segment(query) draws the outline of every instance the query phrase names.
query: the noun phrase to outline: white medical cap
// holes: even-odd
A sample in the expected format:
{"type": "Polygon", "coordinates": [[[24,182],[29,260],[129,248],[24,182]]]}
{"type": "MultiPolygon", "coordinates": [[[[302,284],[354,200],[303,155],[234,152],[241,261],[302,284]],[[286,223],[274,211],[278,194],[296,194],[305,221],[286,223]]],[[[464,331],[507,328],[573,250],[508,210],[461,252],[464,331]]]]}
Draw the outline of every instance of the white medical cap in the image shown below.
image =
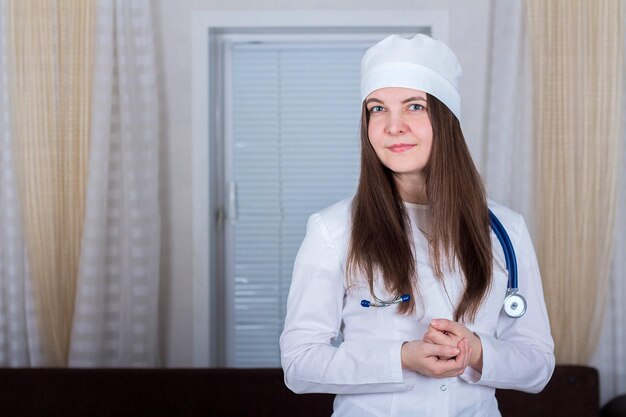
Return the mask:
{"type": "Polygon", "coordinates": [[[372,92],[383,87],[404,87],[423,91],[436,97],[448,107],[460,121],[460,98],[458,87],[462,72],[458,59],[450,49],[442,42],[421,34],[417,34],[409,39],[396,35],[389,36],[367,50],[361,62],[361,97],[363,101],[372,92]]]}

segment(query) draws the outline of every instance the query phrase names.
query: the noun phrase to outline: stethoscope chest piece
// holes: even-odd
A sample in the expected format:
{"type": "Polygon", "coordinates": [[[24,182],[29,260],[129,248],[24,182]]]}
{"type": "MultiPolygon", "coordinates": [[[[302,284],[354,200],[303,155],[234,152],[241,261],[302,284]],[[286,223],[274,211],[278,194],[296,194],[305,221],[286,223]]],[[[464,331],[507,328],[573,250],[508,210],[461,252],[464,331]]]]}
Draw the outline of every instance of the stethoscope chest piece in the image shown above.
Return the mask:
{"type": "Polygon", "coordinates": [[[526,301],[523,296],[514,292],[509,291],[505,298],[503,307],[505,312],[509,317],[514,318],[518,318],[524,315],[526,311],[527,305],[526,301]]]}
{"type": "Polygon", "coordinates": [[[503,308],[508,317],[515,318],[519,318],[525,314],[527,307],[526,300],[518,293],[517,262],[515,252],[511,241],[504,227],[492,211],[489,210],[490,221],[492,229],[499,241],[503,249],[506,263],[506,267],[508,275],[508,282],[506,295],[503,304],[503,308]]]}

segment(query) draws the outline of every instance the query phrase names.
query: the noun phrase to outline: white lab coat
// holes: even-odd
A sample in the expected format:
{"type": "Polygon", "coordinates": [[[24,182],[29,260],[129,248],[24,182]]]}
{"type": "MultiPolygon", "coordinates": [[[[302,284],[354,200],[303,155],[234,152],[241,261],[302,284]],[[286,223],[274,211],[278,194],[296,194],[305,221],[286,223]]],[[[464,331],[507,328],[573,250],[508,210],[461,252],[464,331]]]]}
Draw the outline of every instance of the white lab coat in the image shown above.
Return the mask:
{"type": "MultiPolygon", "coordinates": [[[[361,299],[372,300],[365,280],[348,290],[344,274],[350,233],[350,208],[352,199],[347,199],[310,216],[305,237],[296,259],[288,301],[284,330],[280,338],[281,358],[287,386],[296,393],[336,393],[333,416],[499,416],[494,388],[514,389],[534,393],[541,391],[551,376],[554,368],[553,341],[551,336],[537,261],[529,234],[523,218],[507,208],[490,202],[489,206],[507,230],[517,255],[520,294],[526,298],[528,305],[526,314],[518,319],[508,318],[501,309],[507,288],[507,277],[503,252],[499,242],[492,232],[492,242],[494,254],[493,281],[490,291],[474,322],[465,325],[481,337],[483,352],[482,374],[469,367],[461,377],[437,379],[402,369],[400,352],[403,341],[422,339],[430,320],[437,318],[453,319],[453,309],[463,288],[463,282],[459,272],[447,271],[443,285],[434,275],[430,266],[426,239],[417,226],[426,213],[427,207],[405,203],[412,225],[420,289],[423,309],[409,316],[396,314],[397,305],[384,308],[365,308],[360,305],[361,299]]],[[[393,298],[376,280],[375,293],[381,299],[393,298]]]]}

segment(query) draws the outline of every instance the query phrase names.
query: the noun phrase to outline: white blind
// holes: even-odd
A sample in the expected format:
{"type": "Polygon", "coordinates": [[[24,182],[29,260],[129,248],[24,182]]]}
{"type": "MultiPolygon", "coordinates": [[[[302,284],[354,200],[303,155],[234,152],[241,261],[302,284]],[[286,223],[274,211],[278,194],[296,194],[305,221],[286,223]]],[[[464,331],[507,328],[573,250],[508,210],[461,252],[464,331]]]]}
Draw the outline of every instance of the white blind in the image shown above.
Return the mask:
{"type": "Polygon", "coordinates": [[[360,61],[368,43],[330,43],[234,43],[230,47],[230,86],[227,90],[230,137],[226,176],[235,195],[236,215],[230,209],[227,227],[227,267],[226,304],[227,308],[226,333],[226,365],[238,367],[280,367],[278,340],[283,326],[287,296],[295,257],[305,233],[307,217],[314,212],[354,193],[357,184],[359,167],[360,61]]]}

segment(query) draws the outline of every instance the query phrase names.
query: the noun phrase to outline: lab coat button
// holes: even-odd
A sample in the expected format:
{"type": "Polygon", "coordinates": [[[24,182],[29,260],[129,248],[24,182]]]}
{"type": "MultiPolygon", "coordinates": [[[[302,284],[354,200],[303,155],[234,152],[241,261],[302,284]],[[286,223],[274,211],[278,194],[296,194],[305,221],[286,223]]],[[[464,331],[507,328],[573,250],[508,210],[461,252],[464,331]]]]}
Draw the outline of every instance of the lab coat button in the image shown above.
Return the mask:
{"type": "Polygon", "coordinates": [[[442,391],[446,391],[447,390],[447,386],[444,384],[440,386],[440,390],[442,391]]]}

